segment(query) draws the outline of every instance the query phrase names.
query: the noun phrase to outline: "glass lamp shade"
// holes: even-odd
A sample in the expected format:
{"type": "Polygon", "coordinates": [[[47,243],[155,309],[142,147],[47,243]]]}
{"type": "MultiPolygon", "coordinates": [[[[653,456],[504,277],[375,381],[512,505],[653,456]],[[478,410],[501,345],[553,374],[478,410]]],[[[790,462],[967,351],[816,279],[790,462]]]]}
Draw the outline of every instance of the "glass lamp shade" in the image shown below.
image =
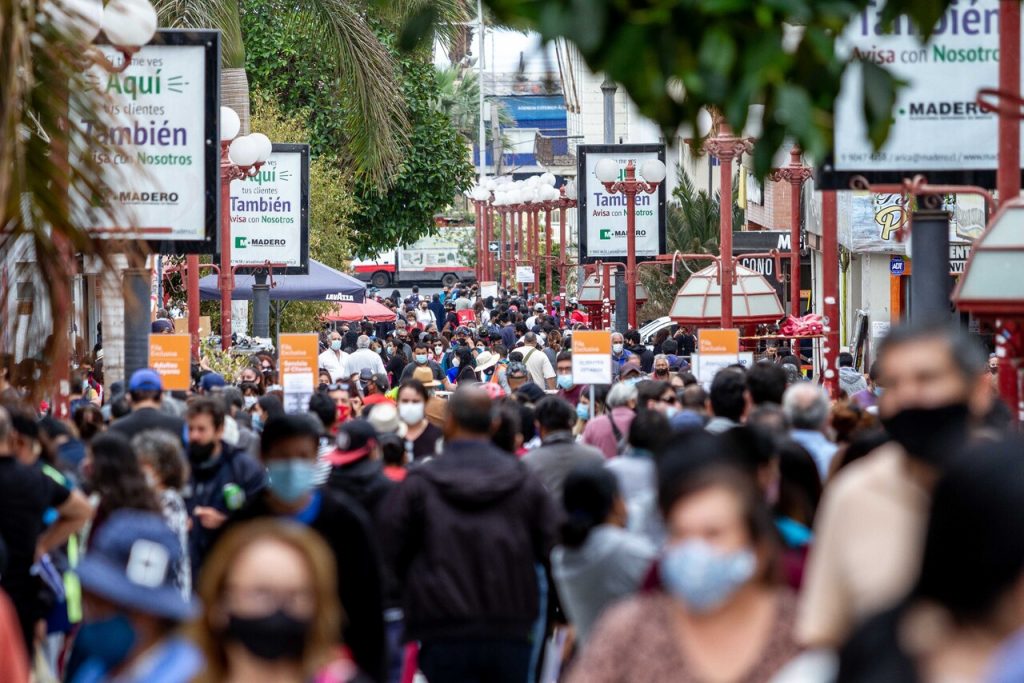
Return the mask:
{"type": "Polygon", "coordinates": [[[220,106],[220,136],[222,142],[233,140],[238,135],[240,128],[240,118],[234,110],[228,107],[220,106]]]}
{"type": "Polygon", "coordinates": [[[709,112],[705,109],[701,109],[698,115],[697,122],[697,130],[699,137],[705,137],[710,133],[713,127],[713,118],[709,112]]]}
{"type": "Polygon", "coordinates": [[[546,172],[541,175],[541,182],[546,185],[550,187],[554,187],[556,180],[555,176],[549,172],[546,172]]]}
{"type": "Polygon", "coordinates": [[[86,43],[91,43],[96,37],[101,29],[103,18],[103,7],[102,0],[61,0],[46,3],[45,13],[51,23],[63,34],[86,43]]]}
{"type": "Polygon", "coordinates": [[[600,182],[605,183],[615,182],[619,176],[619,165],[613,159],[605,158],[597,162],[595,169],[595,175],[600,182]]]}
{"type": "Polygon", "coordinates": [[[260,142],[252,140],[252,136],[242,136],[234,139],[229,146],[229,157],[232,163],[239,166],[248,167],[256,163],[260,150],[260,142]]]}
{"type": "Polygon", "coordinates": [[[665,178],[666,174],[666,165],[658,159],[649,159],[643,163],[640,169],[640,176],[649,183],[657,184],[662,182],[665,178]]]}
{"type": "MultiPolygon", "coordinates": [[[[604,290],[601,274],[595,273],[587,276],[579,291],[578,300],[580,304],[590,306],[602,305],[604,298],[604,290]]],[[[635,290],[635,294],[638,305],[648,300],[649,294],[645,286],[638,281],[635,290]]],[[[612,271],[609,278],[609,292],[614,300],[615,292],[616,271],[612,271]]]]}
{"type": "Polygon", "coordinates": [[[577,187],[575,181],[569,181],[565,186],[565,195],[568,199],[573,200],[577,199],[578,194],[577,187]]]}
{"type": "MultiPolygon", "coordinates": [[[[669,312],[669,317],[679,324],[712,324],[721,321],[721,285],[717,280],[718,265],[712,265],[693,274],[678,291],[669,312]]],[[[748,268],[736,265],[737,281],[733,287],[733,320],[738,325],[774,322],[786,315],[774,289],[763,276],[748,268]]]]}
{"type": "Polygon", "coordinates": [[[257,162],[266,162],[272,152],[272,143],[268,137],[261,133],[252,133],[248,138],[252,139],[257,146],[257,162]]]}
{"type": "Polygon", "coordinates": [[[1024,270],[1024,202],[1017,200],[1008,203],[994,216],[985,232],[975,243],[963,274],[953,295],[954,302],[961,311],[984,315],[1019,315],[1024,313],[1024,279],[1020,275],[1024,270]]]}
{"type": "Polygon", "coordinates": [[[121,47],[138,47],[146,44],[152,39],[157,27],[157,14],[151,3],[147,0],[111,0],[103,12],[102,28],[106,36],[112,44],[121,47]]]}

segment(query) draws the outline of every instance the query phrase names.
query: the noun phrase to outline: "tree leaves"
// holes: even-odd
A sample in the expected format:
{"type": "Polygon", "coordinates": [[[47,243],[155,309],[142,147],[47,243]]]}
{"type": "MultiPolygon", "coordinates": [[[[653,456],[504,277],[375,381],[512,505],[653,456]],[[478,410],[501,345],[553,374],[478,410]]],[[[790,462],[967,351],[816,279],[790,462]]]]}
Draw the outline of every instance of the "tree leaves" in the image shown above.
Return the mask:
{"type": "MultiPolygon", "coordinates": [[[[763,130],[755,157],[755,171],[762,176],[769,170],[777,150],[795,140],[817,162],[832,149],[833,110],[844,72],[852,63],[836,55],[835,40],[844,27],[864,11],[876,12],[872,0],[650,0],[643,2],[609,0],[485,0],[500,21],[537,30],[545,40],[567,39],[576,45],[591,71],[607,74],[627,91],[642,114],[659,124],[666,139],[675,139],[682,123],[696,127],[699,112],[707,107],[723,113],[733,130],[743,131],[751,104],[764,104],[763,130]],[[803,27],[803,34],[796,46],[784,42],[783,25],[803,27]],[[668,97],[667,83],[683,83],[686,98],[668,97]],[[600,17],[602,21],[583,21],[582,17],[600,17]]],[[[865,110],[873,144],[880,145],[889,131],[891,111],[900,83],[881,67],[874,65],[865,72],[865,110]]],[[[880,16],[884,22],[905,13],[928,34],[951,0],[887,0],[880,16]]]]}

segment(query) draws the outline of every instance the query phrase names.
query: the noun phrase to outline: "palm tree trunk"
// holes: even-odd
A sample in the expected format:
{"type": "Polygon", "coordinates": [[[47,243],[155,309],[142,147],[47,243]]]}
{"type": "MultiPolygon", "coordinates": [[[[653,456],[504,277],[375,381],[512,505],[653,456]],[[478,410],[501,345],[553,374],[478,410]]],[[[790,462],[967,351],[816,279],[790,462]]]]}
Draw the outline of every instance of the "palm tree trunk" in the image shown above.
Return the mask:
{"type": "Polygon", "coordinates": [[[245,68],[223,67],[221,73],[221,105],[232,108],[238,115],[241,122],[240,135],[248,135],[250,131],[250,101],[249,86],[245,68]]]}

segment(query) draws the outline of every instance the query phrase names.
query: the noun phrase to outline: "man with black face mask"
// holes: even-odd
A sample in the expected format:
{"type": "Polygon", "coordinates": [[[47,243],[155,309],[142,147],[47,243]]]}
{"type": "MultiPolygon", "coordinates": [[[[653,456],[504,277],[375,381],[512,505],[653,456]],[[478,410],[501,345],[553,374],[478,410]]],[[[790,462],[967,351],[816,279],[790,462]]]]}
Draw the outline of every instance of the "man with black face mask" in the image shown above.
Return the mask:
{"type": "Polygon", "coordinates": [[[989,411],[994,397],[987,378],[986,355],[978,341],[948,326],[911,326],[894,328],[878,347],[877,384],[882,390],[877,412],[892,440],[844,469],[831,480],[818,510],[814,542],[804,580],[796,632],[798,640],[806,647],[835,647],[842,643],[856,623],[896,602],[909,590],[918,573],[932,487],[947,463],[959,453],[970,438],[972,425],[989,411]]]}
{"type": "Polygon", "coordinates": [[[199,567],[212,542],[214,532],[222,525],[229,514],[241,508],[246,501],[265,487],[266,481],[264,469],[243,450],[232,447],[223,441],[225,414],[222,402],[211,398],[197,398],[190,403],[186,413],[188,442],[187,453],[191,468],[191,473],[185,501],[192,520],[189,536],[190,554],[193,576],[197,576],[199,567]]]}

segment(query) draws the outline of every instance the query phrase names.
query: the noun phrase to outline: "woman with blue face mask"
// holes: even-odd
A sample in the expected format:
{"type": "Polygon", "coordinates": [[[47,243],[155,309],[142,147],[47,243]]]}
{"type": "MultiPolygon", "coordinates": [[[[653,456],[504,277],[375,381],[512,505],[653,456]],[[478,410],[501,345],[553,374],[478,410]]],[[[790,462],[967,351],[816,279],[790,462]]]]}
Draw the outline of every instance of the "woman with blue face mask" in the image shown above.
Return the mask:
{"type": "Polygon", "coordinates": [[[778,569],[779,550],[771,517],[752,478],[722,455],[728,447],[717,437],[701,434],[679,440],[665,453],[659,467],[658,498],[668,537],[657,565],[658,590],[640,594],[614,605],[599,621],[569,679],[570,683],[601,683],[701,681],[767,681],[800,651],[794,639],[795,596],[780,584],[778,569]]]}

